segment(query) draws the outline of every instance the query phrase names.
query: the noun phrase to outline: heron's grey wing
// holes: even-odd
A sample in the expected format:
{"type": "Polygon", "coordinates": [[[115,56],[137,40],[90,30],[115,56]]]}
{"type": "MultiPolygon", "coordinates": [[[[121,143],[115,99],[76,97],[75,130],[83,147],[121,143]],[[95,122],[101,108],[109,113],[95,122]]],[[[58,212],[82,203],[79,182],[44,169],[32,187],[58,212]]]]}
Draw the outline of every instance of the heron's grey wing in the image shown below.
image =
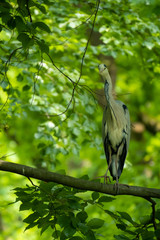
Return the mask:
{"type": "Polygon", "coordinates": [[[122,142],[121,148],[122,148],[119,158],[120,159],[119,164],[119,170],[118,175],[120,176],[123,169],[126,156],[128,151],[130,139],[130,118],[129,111],[126,105],[122,102],[117,100],[117,101],[121,106],[124,112],[125,120],[126,120],[125,123],[125,129],[124,127],[125,136],[122,142]]]}
{"type": "Polygon", "coordinates": [[[122,106],[124,110],[126,121],[126,142],[127,146],[125,147],[127,147],[127,151],[128,151],[130,139],[130,133],[131,127],[130,118],[129,111],[126,105],[124,103],[122,106]]]}
{"type": "Polygon", "coordinates": [[[107,161],[108,165],[109,163],[109,146],[108,133],[106,119],[107,121],[107,106],[106,106],[103,113],[102,128],[102,136],[104,148],[107,161]]]}
{"type": "Polygon", "coordinates": [[[106,132],[107,134],[107,126],[106,122],[107,118],[107,106],[106,106],[103,113],[102,126],[102,136],[103,142],[104,144],[105,136],[106,134],[107,136],[106,132]]]}
{"type": "Polygon", "coordinates": [[[126,157],[128,149],[127,146],[127,141],[125,138],[123,142],[122,145],[123,143],[122,150],[122,151],[119,157],[119,165],[118,174],[118,178],[119,178],[123,170],[124,164],[126,157]]]}
{"type": "Polygon", "coordinates": [[[126,122],[125,130],[126,134],[126,142],[127,152],[128,150],[130,139],[130,131],[131,127],[130,118],[129,111],[126,105],[122,102],[118,100],[116,100],[117,103],[121,105],[122,109],[123,109],[126,122]]]}

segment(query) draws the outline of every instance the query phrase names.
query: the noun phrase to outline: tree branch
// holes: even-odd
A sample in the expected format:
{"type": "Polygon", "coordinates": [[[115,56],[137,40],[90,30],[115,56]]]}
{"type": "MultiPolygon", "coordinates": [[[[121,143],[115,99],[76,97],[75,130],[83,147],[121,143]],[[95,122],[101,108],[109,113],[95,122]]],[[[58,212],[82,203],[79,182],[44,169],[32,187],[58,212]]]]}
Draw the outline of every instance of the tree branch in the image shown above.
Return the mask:
{"type": "MultiPolygon", "coordinates": [[[[152,199],[149,197],[145,197],[145,199],[151,203],[152,211],[152,220],[151,218],[153,225],[155,231],[157,228],[155,219],[156,209],[155,211],[156,202],[152,199]]],[[[158,237],[157,239],[159,239],[158,237]]]]}
{"type": "Polygon", "coordinates": [[[15,173],[20,175],[25,176],[28,178],[33,178],[44,181],[49,182],[53,182],[67,186],[72,187],[83,190],[94,191],[103,193],[111,195],[130,195],[140,197],[142,197],[146,199],[153,198],[160,198],[160,189],[148,188],[144,187],[132,186],[120,184],[119,187],[119,192],[120,193],[116,194],[116,190],[114,186],[114,184],[103,184],[96,181],[90,181],[69,176],[47,171],[45,170],[34,168],[24,165],[9,162],[2,160],[0,160],[0,170],[15,173]]]}

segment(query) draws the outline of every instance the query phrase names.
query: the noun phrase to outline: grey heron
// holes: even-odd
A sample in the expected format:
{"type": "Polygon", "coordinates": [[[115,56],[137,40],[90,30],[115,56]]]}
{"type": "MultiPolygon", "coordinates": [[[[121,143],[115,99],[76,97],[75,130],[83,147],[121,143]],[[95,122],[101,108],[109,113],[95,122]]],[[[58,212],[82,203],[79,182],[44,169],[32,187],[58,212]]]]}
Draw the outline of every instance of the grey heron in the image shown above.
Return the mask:
{"type": "Polygon", "coordinates": [[[104,91],[107,103],[106,107],[105,107],[103,115],[102,128],[102,134],[104,149],[108,165],[108,168],[104,176],[104,179],[107,179],[108,170],[109,170],[111,175],[116,182],[117,188],[119,183],[118,182],[121,174],[123,170],[124,164],[128,149],[129,145],[130,137],[130,118],[128,109],[124,103],[118,100],[115,100],[112,93],[112,82],[107,68],[105,64],[101,64],[97,67],[99,67],[99,72],[102,77],[104,81],[104,91]]]}

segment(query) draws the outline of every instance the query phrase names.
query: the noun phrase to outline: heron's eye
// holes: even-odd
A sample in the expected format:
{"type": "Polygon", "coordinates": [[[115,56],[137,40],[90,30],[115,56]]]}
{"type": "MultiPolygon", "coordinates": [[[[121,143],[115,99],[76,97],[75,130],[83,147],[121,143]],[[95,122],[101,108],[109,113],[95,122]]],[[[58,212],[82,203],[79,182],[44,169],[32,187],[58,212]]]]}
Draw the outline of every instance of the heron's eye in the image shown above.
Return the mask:
{"type": "Polygon", "coordinates": [[[104,63],[104,67],[107,68],[107,67],[104,63]]]}

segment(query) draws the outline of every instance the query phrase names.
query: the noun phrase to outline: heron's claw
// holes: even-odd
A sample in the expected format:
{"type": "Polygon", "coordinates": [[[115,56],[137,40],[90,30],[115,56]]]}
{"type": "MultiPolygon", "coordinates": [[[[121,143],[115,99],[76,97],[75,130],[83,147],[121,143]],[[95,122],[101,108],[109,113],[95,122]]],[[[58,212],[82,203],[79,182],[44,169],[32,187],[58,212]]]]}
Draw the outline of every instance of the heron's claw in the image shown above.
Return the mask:
{"type": "Polygon", "coordinates": [[[128,187],[129,189],[129,185],[125,184],[121,184],[118,182],[117,181],[114,185],[114,188],[116,192],[116,194],[119,194],[119,188],[120,184],[122,186],[128,187]]]}
{"type": "Polygon", "coordinates": [[[104,184],[108,184],[108,178],[110,183],[111,183],[111,181],[110,176],[105,175],[103,176],[104,178],[104,184]]]}
{"type": "Polygon", "coordinates": [[[105,175],[97,177],[94,179],[104,178],[104,184],[108,184],[108,178],[110,183],[111,183],[111,181],[110,176],[107,176],[105,173],[105,175]]]}
{"type": "Polygon", "coordinates": [[[114,190],[115,188],[116,196],[119,192],[119,182],[116,182],[114,185],[114,190]]]}

